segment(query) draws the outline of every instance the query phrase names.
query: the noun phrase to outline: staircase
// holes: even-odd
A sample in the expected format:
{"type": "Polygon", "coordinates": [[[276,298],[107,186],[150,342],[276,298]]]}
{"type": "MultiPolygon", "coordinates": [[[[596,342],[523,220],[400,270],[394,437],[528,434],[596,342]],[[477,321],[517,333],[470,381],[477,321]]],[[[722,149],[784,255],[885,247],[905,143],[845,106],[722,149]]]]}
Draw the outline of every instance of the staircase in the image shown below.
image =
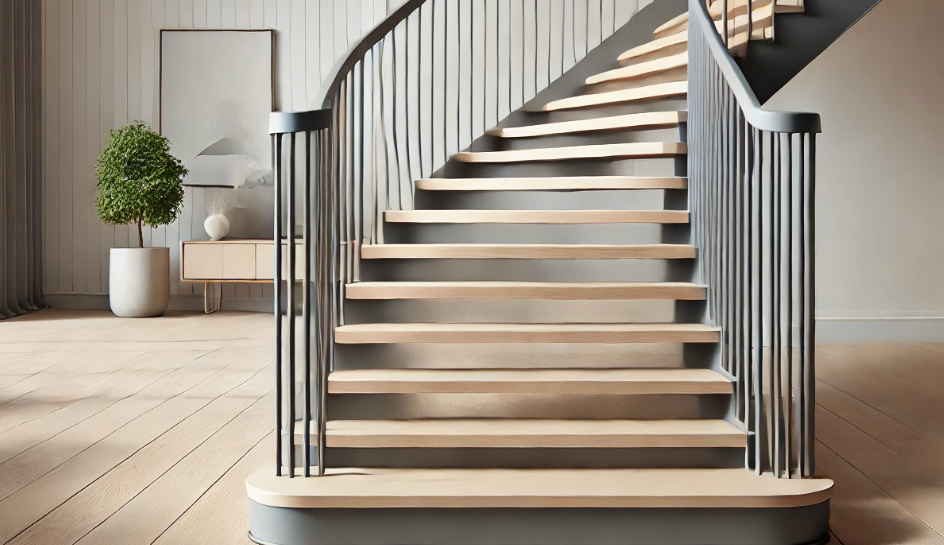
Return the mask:
{"type": "MultiPolygon", "coordinates": [[[[377,45],[424,5],[409,1],[354,48],[327,95],[331,113],[273,114],[278,178],[295,180],[296,149],[303,149],[315,183],[282,188],[287,205],[277,213],[277,237],[305,240],[307,261],[287,252],[276,299],[296,302],[277,308],[280,345],[304,348],[279,352],[277,465],[248,477],[253,541],[280,545],[325,544],[801,544],[826,543],[832,480],[812,477],[811,418],[812,332],[805,329],[812,301],[811,259],[794,264],[792,244],[806,257],[804,219],[773,235],[763,213],[805,216],[804,176],[796,187],[753,156],[766,143],[760,127],[747,143],[740,139],[754,126],[747,107],[709,111],[690,95],[710,49],[687,13],[669,13],[684,3],[659,0],[547,89],[433,171],[420,160],[406,190],[398,147],[410,145],[396,129],[369,120],[390,97],[369,92],[371,70],[384,77],[377,45]],[[640,32],[642,26],[652,39],[612,56],[623,31],[640,32]],[[770,319],[751,297],[756,289],[760,299],[778,310],[770,319]],[[759,189],[754,208],[747,188],[769,185],[767,201],[759,189]],[[765,262],[763,250],[767,235],[778,250],[765,262]],[[794,329],[793,309],[798,309],[798,337],[780,335],[794,329]],[[734,121],[723,128],[710,128],[715,117],[734,121]],[[756,243],[736,243],[756,229],[756,243]],[[311,203],[298,218],[294,202],[311,203]],[[719,175],[719,191],[704,189],[719,175]]],[[[751,40],[772,40],[777,16],[803,12],[802,0],[718,1],[707,7],[691,0],[705,22],[712,16],[726,55],[745,56],[751,40]]],[[[816,142],[799,129],[779,130],[790,137],[769,136],[772,157],[794,157],[793,136],[799,135],[799,172],[816,142]]],[[[740,94],[711,94],[716,103],[740,104],[740,94]]]]}

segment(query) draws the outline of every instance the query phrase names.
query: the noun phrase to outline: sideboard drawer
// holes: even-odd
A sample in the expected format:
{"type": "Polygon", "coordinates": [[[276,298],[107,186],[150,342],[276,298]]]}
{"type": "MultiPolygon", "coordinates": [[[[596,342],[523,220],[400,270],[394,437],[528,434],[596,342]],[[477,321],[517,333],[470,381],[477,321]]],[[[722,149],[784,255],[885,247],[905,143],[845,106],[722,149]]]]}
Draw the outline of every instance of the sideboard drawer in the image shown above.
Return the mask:
{"type": "Polygon", "coordinates": [[[256,279],[256,244],[227,244],[222,246],[222,279],[233,279],[252,280],[256,279]]]}
{"type": "Polygon", "coordinates": [[[184,278],[198,280],[215,280],[223,277],[223,245],[209,244],[185,244],[183,246],[182,265],[184,278]]]}

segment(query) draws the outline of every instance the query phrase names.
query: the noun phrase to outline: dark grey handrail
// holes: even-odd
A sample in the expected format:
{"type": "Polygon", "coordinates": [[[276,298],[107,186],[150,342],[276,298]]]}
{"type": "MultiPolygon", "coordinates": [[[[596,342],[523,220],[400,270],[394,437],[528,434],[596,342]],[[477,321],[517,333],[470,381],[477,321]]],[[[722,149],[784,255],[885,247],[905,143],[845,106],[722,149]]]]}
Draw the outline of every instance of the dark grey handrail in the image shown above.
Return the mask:
{"type": "Polygon", "coordinates": [[[703,0],[689,0],[689,15],[690,23],[699,25],[710,51],[742,109],[747,120],[753,127],[765,131],[787,133],[821,133],[821,120],[819,114],[807,113],[770,111],[763,109],[741,71],[725,47],[703,0]]]}
{"type": "Polygon", "coordinates": [[[320,96],[322,108],[328,109],[331,107],[330,100],[337,92],[342,82],[346,80],[348,74],[373,46],[385,38],[389,32],[425,3],[427,0],[409,0],[374,27],[344,55],[336,62],[322,85],[320,96]]]}

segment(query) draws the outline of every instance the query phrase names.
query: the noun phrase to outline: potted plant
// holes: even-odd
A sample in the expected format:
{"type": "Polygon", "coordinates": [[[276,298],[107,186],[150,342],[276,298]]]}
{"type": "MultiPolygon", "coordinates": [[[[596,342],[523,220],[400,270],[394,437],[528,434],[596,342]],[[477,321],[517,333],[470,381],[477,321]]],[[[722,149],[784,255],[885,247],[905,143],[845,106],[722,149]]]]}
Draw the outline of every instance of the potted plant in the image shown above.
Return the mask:
{"type": "Polygon", "coordinates": [[[99,193],[96,203],[98,217],[108,225],[136,225],[138,248],[111,248],[110,256],[109,302],[113,312],[120,317],[146,317],[163,315],[169,301],[169,248],[144,248],[142,232],[143,224],[155,227],[173,222],[180,214],[184,194],[182,179],[188,172],[181,162],[170,153],[170,142],[141,121],[111,132],[107,144],[96,165],[97,186],[99,193]]]}

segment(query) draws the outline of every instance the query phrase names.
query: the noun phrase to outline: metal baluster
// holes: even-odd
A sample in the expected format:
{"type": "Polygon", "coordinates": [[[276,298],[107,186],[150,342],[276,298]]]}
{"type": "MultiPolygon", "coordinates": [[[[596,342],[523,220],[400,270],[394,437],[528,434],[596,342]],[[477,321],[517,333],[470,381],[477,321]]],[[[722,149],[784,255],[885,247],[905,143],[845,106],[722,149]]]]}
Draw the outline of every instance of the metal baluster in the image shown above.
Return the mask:
{"type": "Polygon", "coordinates": [[[806,396],[805,416],[807,451],[805,457],[807,464],[804,476],[812,476],[815,469],[815,450],[813,444],[815,437],[815,421],[814,417],[815,401],[815,280],[815,180],[816,148],[816,133],[809,133],[808,188],[806,197],[807,213],[807,239],[808,262],[807,269],[809,292],[809,303],[807,308],[806,323],[808,342],[806,347],[807,353],[807,361],[806,382],[804,389],[806,396]]]}
{"type": "Polygon", "coordinates": [[[756,163],[757,167],[754,192],[757,200],[757,216],[756,220],[757,242],[757,261],[756,274],[757,280],[756,315],[755,324],[756,338],[754,342],[755,357],[753,366],[754,372],[755,422],[755,445],[756,473],[761,475],[766,465],[766,440],[767,420],[765,408],[764,381],[764,347],[766,328],[763,311],[764,307],[763,301],[765,293],[764,250],[763,161],[764,139],[762,130],[754,129],[755,148],[757,156],[756,163]]]}
{"type": "Polygon", "coordinates": [[[295,211],[296,159],[296,133],[292,132],[290,136],[289,163],[288,169],[289,173],[286,201],[287,247],[286,265],[287,273],[286,293],[287,337],[288,373],[289,382],[288,397],[288,463],[289,477],[294,477],[295,471],[295,449],[294,444],[295,422],[295,396],[296,378],[295,367],[296,353],[295,330],[295,263],[296,259],[295,244],[295,211]]]}
{"type": "Polygon", "coordinates": [[[276,434],[276,476],[282,476],[282,465],[283,429],[284,423],[282,419],[282,356],[281,352],[283,344],[282,335],[281,288],[281,235],[282,229],[281,188],[283,172],[281,166],[281,134],[273,134],[274,147],[273,154],[274,204],[274,236],[273,240],[274,252],[274,305],[275,327],[275,367],[276,371],[275,406],[277,427],[276,434]]]}
{"type": "Polygon", "coordinates": [[[774,451],[774,473],[777,478],[782,476],[782,384],[781,361],[782,354],[781,337],[781,294],[782,274],[781,263],[782,241],[781,218],[781,133],[772,133],[771,182],[772,197],[771,201],[772,243],[771,248],[772,286],[771,297],[773,314],[771,318],[772,330],[772,365],[771,376],[772,382],[771,397],[773,405],[773,423],[772,427],[774,451]]]}
{"type": "Polygon", "coordinates": [[[787,392],[784,412],[785,420],[785,455],[784,466],[789,478],[791,475],[791,458],[793,431],[793,366],[792,362],[793,354],[792,344],[793,340],[792,330],[793,318],[792,308],[793,265],[793,240],[792,217],[793,213],[792,154],[793,134],[785,134],[785,168],[786,218],[785,232],[787,237],[786,252],[786,265],[785,269],[787,278],[785,303],[786,329],[786,386],[787,392]]]}
{"type": "Polygon", "coordinates": [[[305,181],[303,189],[303,228],[304,272],[303,276],[304,286],[302,297],[303,343],[304,350],[303,363],[303,423],[302,456],[303,473],[304,477],[310,477],[311,423],[311,331],[312,307],[311,292],[312,278],[311,274],[312,248],[311,225],[311,200],[312,164],[311,159],[312,131],[305,131],[305,181]]]}

